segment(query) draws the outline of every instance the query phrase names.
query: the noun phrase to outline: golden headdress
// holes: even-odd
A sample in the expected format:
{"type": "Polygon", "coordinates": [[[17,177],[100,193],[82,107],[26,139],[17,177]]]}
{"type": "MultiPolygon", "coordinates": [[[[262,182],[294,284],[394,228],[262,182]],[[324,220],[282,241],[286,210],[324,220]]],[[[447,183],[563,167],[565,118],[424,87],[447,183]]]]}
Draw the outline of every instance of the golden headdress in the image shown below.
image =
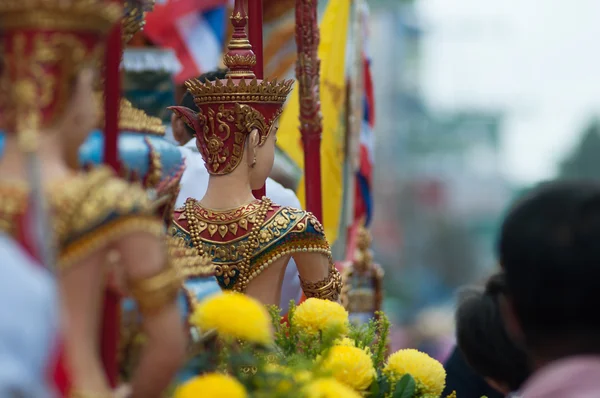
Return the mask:
{"type": "Polygon", "coordinates": [[[99,63],[103,54],[105,36],[122,14],[122,7],[114,1],[100,0],[0,0],[0,52],[2,63],[0,70],[0,114],[2,118],[0,125],[8,132],[28,135],[45,126],[52,124],[63,111],[69,97],[72,83],[79,70],[83,67],[99,63]]]}
{"type": "Polygon", "coordinates": [[[154,8],[155,0],[125,0],[124,13],[124,17],[122,23],[122,33],[123,45],[127,44],[133,37],[137,33],[142,30],[145,24],[145,14],[154,8]]]}
{"type": "Polygon", "coordinates": [[[195,103],[199,109],[198,113],[183,107],[170,107],[196,131],[198,147],[206,164],[208,172],[214,175],[228,174],[237,167],[242,157],[246,138],[255,128],[260,135],[260,145],[264,144],[270,132],[273,123],[281,113],[286,99],[292,88],[293,79],[280,82],[257,79],[252,69],[257,62],[245,30],[248,18],[241,1],[237,0],[230,18],[234,31],[228,47],[229,51],[224,57],[224,63],[228,67],[227,80],[221,80],[201,82],[197,78],[186,82],[187,89],[194,97],[195,103]]]}

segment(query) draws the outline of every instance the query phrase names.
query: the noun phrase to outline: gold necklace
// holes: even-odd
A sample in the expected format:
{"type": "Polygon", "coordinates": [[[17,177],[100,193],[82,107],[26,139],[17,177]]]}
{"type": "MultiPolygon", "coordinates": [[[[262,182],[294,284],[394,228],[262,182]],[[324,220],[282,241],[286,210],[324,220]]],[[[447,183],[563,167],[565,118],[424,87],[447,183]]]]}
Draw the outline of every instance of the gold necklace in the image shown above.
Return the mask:
{"type": "MultiPolygon", "coordinates": [[[[248,237],[246,249],[243,255],[243,259],[238,266],[233,266],[231,270],[238,268],[239,273],[238,280],[233,287],[233,291],[244,292],[250,280],[248,275],[251,268],[252,254],[260,247],[259,232],[263,225],[272,202],[267,197],[263,197],[260,203],[256,218],[248,237]]],[[[188,223],[189,230],[192,242],[198,253],[198,255],[203,256],[206,254],[203,247],[199,229],[197,224],[198,220],[194,212],[194,205],[195,201],[189,200],[185,202],[185,213],[188,223]]],[[[216,264],[216,276],[220,276],[230,271],[229,269],[225,270],[221,265],[216,264]]]]}

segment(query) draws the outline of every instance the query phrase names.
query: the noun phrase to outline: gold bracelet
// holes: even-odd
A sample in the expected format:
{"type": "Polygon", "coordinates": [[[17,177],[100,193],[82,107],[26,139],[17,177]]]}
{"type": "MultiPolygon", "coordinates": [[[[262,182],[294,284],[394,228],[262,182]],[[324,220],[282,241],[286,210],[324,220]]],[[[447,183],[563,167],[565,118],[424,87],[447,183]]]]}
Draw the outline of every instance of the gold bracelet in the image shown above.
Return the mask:
{"type": "Polygon", "coordinates": [[[114,393],[99,393],[90,391],[74,390],[69,393],[69,398],[113,398],[115,397],[114,393]]]}
{"type": "Polygon", "coordinates": [[[130,281],[130,291],[139,308],[142,313],[150,313],[155,312],[161,309],[165,306],[175,301],[178,293],[183,285],[183,281],[176,269],[170,266],[153,276],[133,281],[130,281]]]}
{"type": "Polygon", "coordinates": [[[316,298],[334,301],[338,301],[342,287],[342,282],[340,274],[332,263],[328,276],[323,280],[313,283],[304,281],[300,277],[302,289],[307,298],[316,298]]]}

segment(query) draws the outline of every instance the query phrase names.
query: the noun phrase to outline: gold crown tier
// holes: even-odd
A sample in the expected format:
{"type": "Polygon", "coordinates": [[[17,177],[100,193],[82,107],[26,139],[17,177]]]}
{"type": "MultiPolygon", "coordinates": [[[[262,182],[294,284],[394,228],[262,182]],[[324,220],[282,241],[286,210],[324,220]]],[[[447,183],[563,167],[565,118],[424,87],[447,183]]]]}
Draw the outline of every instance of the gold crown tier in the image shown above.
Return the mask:
{"type": "Polygon", "coordinates": [[[119,130],[124,131],[130,131],[141,132],[155,135],[164,136],[166,130],[160,118],[147,115],[145,111],[133,107],[132,103],[125,99],[121,99],[119,114],[119,130]]]}
{"type": "MultiPolygon", "coordinates": [[[[131,131],[160,136],[164,136],[166,129],[160,118],[149,116],[142,110],[135,108],[129,100],[122,98],[121,97],[119,113],[119,131],[131,131]]],[[[100,123],[98,126],[99,130],[104,128],[104,98],[102,93],[97,93],[97,104],[100,115],[100,123]]]]}
{"type": "Polygon", "coordinates": [[[293,80],[289,80],[278,82],[277,80],[271,81],[253,79],[249,81],[242,79],[237,82],[230,78],[226,80],[220,80],[218,79],[213,82],[203,83],[197,79],[188,80],[186,83],[187,90],[194,96],[195,103],[202,104],[228,102],[242,102],[273,103],[284,104],[293,87],[293,80]]]}

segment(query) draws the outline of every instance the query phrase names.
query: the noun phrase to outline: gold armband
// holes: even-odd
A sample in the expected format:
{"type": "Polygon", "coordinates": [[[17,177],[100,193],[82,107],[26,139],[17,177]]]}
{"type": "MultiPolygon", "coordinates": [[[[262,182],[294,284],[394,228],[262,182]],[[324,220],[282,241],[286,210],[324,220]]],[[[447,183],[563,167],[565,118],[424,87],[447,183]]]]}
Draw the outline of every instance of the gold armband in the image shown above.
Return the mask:
{"type": "Polygon", "coordinates": [[[183,281],[176,269],[169,267],[153,276],[134,281],[130,281],[130,289],[133,297],[142,313],[151,313],[161,309],[165,306],[175,301],[178,293],[182,287],[183,281]]]}
{"type": "Polygon", "coordinates": [[[74,390],[69,393],[69,398],[113,398],[115,397],[114,393],[100,393],[88,391],[74,390]]]}
{"type": "Polygon", "coordinates": [[[340,274],[336,268],[332,265],[328,276],[324,279],[320,281],[312,283],[310,282],[306,282],[301,279],[301,286],[304,293],[307,298],[315,298],[324,299],[332,301],[338,301],[342,287],[342,283],[340,274]]]}

